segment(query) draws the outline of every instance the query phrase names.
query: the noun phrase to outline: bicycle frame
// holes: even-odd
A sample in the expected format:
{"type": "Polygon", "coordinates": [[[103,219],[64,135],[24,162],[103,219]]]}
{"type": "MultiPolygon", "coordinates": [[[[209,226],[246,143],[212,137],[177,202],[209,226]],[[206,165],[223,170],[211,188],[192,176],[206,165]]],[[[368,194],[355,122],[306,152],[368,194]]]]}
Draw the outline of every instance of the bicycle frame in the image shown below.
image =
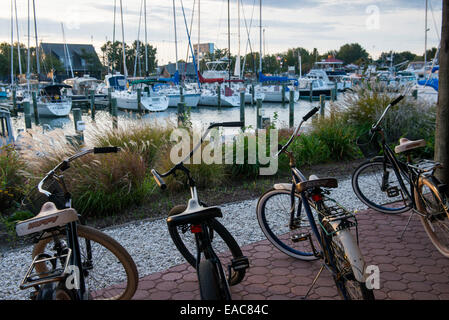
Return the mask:
{"type": "MultiPolygon", "coordinates": [[[[75,276],[76,285],[75,287],[75,291],[79,300],[84,300],[88,298],[84,276],[85,272],[82,262],[77,229],[77,222],[71,222],[65,226],[65,232],[67,239],[67,247],[71,250],[70,265],[76,267],[77,274],[75,276]]],[[[53,176],[64,192],[64,196],[66,201],[65,208],[72,208],[72,199],[70,194],[67,190],[62,176],[56,176],[56,172],[60,170],[65,171],[70,167],[69,163],[81,157],[91,153],[107,153],[116,152],[120,149],[116,147],[107,147],[103,148],[96,148],[85,150],[76,154],[61,162],[42,179],[38,185],[38,191],[45,195],[49,198],[50,202],[55,196],[49,192],[43,189],[44,182],[53,176]]],[[[86,239],[87,261],[92,261],[92,254],[90,241],[86,239]]],[[[53,237],[56,244],[55,247],[60,251],[64,249],[56,235],[52,234],[53,237]]],[[[41,236],[38,240],[42,240],[41,236]]],[[[44,235],[45,231],[41,234],[44,235]]],[[[59,256],[60,252],[57,252],[59,256]]]]}

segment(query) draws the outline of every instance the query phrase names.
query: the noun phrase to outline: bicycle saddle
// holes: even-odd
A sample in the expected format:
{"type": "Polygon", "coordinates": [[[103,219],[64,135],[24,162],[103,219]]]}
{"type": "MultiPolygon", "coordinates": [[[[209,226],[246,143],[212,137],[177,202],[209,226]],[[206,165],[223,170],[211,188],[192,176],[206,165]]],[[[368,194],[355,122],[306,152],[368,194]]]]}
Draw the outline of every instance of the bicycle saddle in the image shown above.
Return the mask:
{"type": "Polygon", "coordinates": [[[298,184],[296,186],[298,192],[302,192],[307,190],[321,187],[328,188],[337,188],[338,186],[338,181],[334,178],[325,178],[321,179],[314,175],[311,175],[308,181],[301,182],[298,184]]]}
{"type": "Polygon", "coordinates": [[[220,207],[205,207],[199,204],[194,200],[190,199],[188,206],[185,211],[168,217],[166,221],[168,225],[173,225],[175,226],[187,224],[197,224],[209,219],[223,216],[220,207]]]}
{"type": "Polygon", "coordinates": [[[409,140],[405,138],[401,138],[400,140],[400,144],[399,145],[395,147],[395,152],[399,154],[400,153],[408,151],[422,147],[425,147],[426,145],[426,141],[422,139],[421,140],[413,141],[409,140]]]}
{"type": "Polygon", "coordinates": [[[64,209],[60,210],[57,209],[54,203],[50,202],[46,202],[42,207],[40,213],[34,217],[27,220],[21,221],[16,224],[16,231],[18,236],[22,236],[56,227],[65,225],[78,220],[78,215],[75,209],[71,208],[64,209]]]}

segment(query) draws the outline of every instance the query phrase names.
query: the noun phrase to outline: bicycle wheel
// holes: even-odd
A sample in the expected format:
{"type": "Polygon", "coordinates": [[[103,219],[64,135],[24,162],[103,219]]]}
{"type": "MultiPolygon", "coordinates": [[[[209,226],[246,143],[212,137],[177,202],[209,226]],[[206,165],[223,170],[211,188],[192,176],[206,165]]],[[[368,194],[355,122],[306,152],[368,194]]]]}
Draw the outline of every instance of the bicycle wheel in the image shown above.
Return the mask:
{"type": "MultiPolygon", "coordinates": [[[[132,298],[137,288],[138,282],[138,273],[137,268],[133,260],[127,251],[116,241],[107,235],[96,229],[87,226],[79,225],[77,227],[82,263],[85,274],[85,282],[90,295],[95,299],[122,300],[127,300],[132,298]]],[[[52,251],[54,245],[52,237],[40,241],[34,246],[32,254],[33,258],[38,255],[42,254],[46,251],[52,251]]],[[[40,273],[47,271],[47,266],[39,263],[36,267],[36,271],[40,273]]],[[[66,235],[60,235],[59,238],[64,239],[66,235]]]]}
{"type": "MultiPolygon", "coordinates": [[[[356,279],[351,262],[348,257],[342,244],[339,240],[337,236],[328,236],[321,230],[325,255],[327,261],[333,261],[336,273],[333,277],[337,287],[337,290],[341,297],[346,300],[375,300],[374,294],[372,289],[368,289],[365,282],[361,282],[356,279]]],[[[364,270],[361,270],[363,275],[364,270]]]]}
{"type": "MultiPolygon", "coordinates": [[[[411,206],[406,203],[407,197],[400,185],[397,177],[390,163],[386,165],[386,173],[384,170],[384,160],[370,160],[361,164],[355,171],[352,177],[352,186],[355,193],[358,198],[369,207],[386,214],[398,214],[409,210],[411,206]]],[[[408,177],[402,176],[405,186],[409,189],[408,177]]]]}
{"type": "MultiPolygon", "coordinates": [[[[243,254],[237,242],[225,227],[220,222],[215,219],[211,219],[207,223],[209,227],[209,233],[211,236],[211,243],[213,248],[216,253],[220,253],[230,251],[231,256],[221,257],[220,258],[224,267],[225,272],[227,272],[227,266],[231,265],[233,259],[237,259],[243,257],[243,254]]],[[[175,227],[169,226],[169,233],[172,240],[179,251],[189,264],[195,268],[196,268],[196,244],[194,234],[190,232],[190,225],[183,225],[175,227]]],[[[241,269],[236,271],[232,270],[229,284],[232,286],[241,282],[246,274],[246,269],[241,269]]],[[[180,205],[175,207],[170,211],[169,216],[175,215],[185,211],[187,206],[183,205],[180,205]]]]}
{"type": "MultiPolygon", "coordinates": [[[[290,228],[290,217],[291,195],[290,190],[283,190],[271,189],[260,197],[256,209],[258,221],[262,231],[270,242],[278,249],[282,252],[292,257],[303,260],[313,260],[317,259],[313,252],[312,245],[309,239],[313,239],[313,246],[319,249],[319,244],[313,235],[308,218],[304,210],[301,210],[300,215],[295,217],[294,228],[290,228]],[[310,235],[307,240],[300,241],[296,240],[300,238],[304,239],[303,235],[310,235]]],[[[295,193],[295,211],[298,207],[298,204],[302,201],[299,195],[295,193]]],[[[313,212],[315,217],[317,213],[313,212]]]]}
{"type": "Polygon", "coordinates": [[[215,266],[211,261],[207,259],[200,262],[198,273],[198,278],[200,291],[200,295],[202,300],[226,300],[225,295],[221,293],[220,284],[220,279],[217,270],[215,266]]]}
{"type": "Polygon", "coordinates": [[[446,195],[440,192],[436,186],[437,184],[433,182],[428,178],[419,178],[418,186],[415,192],[415,200],[418,211],[425,214],[427,216],[421,218],[422,223],[426,232],[434,246],[438,249],[438,251],[449,259],[449,202],[446,195]]]}

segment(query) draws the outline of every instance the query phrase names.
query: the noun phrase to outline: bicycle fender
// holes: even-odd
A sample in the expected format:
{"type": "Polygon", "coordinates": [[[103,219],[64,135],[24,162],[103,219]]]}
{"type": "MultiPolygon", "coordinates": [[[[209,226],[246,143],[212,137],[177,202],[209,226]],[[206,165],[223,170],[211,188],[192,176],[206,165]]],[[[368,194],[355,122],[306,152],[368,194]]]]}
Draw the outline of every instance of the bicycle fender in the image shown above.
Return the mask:
{"type": "MultiPolygon", "coordinates": [[[[342,230],[335,233],[338,239],[342,245],[346,255],[350,261],[352,270],[357,281],[365,283],[366,279],[365,273],[366,265],[360,249],[355,239],[350,230],[342,230]]],[[[335,230],[338,226],[339,222],[329,222],[335,230]]]]}

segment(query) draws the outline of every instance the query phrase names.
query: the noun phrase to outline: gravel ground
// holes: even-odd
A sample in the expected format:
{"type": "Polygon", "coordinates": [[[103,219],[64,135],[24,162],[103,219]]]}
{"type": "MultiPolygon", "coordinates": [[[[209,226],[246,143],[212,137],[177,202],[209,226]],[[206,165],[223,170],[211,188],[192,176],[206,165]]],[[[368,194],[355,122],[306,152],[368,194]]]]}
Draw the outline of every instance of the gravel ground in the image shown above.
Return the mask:
{"type": "MultiPolygon", "coordinates": [[[[148,220],[131,223],[102,230],[123,245],[133,258],[139,271],[139,277],[165,270],[172,266],[185,262],[170,239],[164,218],[152,221],[148,220]]],[[[219,220],[229,230],[241,246],[254,242],[265,239],[258,224],[255,211],[257,199],[226,204],[222,206],[224,217],[219,220]]],[[[0,272],[3,276],[0,280],[0,299],[26,299],[30,290],[21,291],[18,287],[31,261],[31,246],[0,253],[0,272]]],[[[350,179],[340,180],[338,189],[333,190],[331,196],[338,201],[349,210],[358,210],[366,208],[356,197],[352,189],[350,179]]]]}

